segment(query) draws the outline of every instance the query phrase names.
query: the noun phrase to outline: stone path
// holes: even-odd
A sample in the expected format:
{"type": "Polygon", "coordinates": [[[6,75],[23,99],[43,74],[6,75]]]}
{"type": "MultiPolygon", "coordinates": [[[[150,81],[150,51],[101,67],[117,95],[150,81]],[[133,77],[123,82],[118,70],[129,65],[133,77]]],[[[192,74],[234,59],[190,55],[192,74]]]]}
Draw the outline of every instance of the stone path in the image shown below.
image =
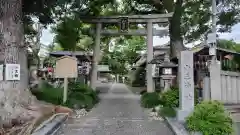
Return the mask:
{"type": "Polygon", "coordinates": [[[68,123],[64,129],[64,135],[173,135],[172,131],[169,129],[163,121],[156,121],[152,120],[152,121],[148,120],[148,116],[146,112],[141,108],[139,103],[140,97],[139,95],[135,95],[123,84],[113,84],[111,88],[107,94],[100,95],[101,99],[102,99],[99,105],[95,108],[85,117],[78,119],[69,120],[68,123]]]}

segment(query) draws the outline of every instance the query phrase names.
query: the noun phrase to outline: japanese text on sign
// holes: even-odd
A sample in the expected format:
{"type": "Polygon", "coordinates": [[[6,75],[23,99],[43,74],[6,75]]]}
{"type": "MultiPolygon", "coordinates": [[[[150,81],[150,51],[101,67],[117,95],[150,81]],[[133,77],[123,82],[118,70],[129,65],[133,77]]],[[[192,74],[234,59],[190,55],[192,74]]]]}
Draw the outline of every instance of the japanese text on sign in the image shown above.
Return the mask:
{"type": "MultiPolygon", "coordinates": [[[[183,81],[185,89],[186,88],[191,88],[192,87],[191,80],[192,78],[190,74],[191,68],[191,66],[189,65],[185,65],[184,68],[184,73],[183,71],[184,75],[184,81],[183,81]]],[[[184,97],[187,99],[190,100],[194,99],[193,98],[192,93],[190,93],[184,97]]]]}
{"type": "Polygon", "coordinates": [[[191,79],[192,79],[190,75],[190,72],[188,72],[192,69],[191,68],[189,65],[185,65],[184,68],[184,84],[185,88],[190,88],[191,86],[191,79]]]}
{"type": "Polygon", "coordinates": [[[20,65],[18,64],[6,64],[6,69],[5,74],[6,80],[20,80],[20,65]]]}
{"type": "Polygon", "coordinates": [[[194,107],[194,81],[193,64],[193,52],[189,51],[182,51],[181,54],[180,59],[181,57],[180,66],[180,78],[181,76],[180,81],[180,106],[182,110],[192,110],[194,107]]]}

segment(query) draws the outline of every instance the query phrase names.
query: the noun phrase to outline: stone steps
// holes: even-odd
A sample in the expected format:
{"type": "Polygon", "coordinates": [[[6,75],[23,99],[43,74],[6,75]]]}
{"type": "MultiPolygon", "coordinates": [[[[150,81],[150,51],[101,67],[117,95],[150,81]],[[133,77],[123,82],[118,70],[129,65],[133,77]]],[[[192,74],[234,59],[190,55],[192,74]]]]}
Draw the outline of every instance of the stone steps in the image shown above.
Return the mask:
{"type": "Polygon", "coordinates": [[[240,105],[225,105],[225,109],[230,113],[232,118],[234,121],[235,122],[240,122],[240,105]]]}

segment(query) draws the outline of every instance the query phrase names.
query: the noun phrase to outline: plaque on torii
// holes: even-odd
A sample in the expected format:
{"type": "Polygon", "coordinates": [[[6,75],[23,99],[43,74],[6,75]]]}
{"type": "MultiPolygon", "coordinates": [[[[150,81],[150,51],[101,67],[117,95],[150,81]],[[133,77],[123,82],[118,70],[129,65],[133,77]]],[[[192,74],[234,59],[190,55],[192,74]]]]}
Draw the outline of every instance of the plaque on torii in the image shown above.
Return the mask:
{"type": "Polygon", "coordinates": [[[119,21],[120,28],[120,32],[128,32],[129,26],[129,24],[128,17],[121,17],[119,18],[120,22],[119,21]]]}

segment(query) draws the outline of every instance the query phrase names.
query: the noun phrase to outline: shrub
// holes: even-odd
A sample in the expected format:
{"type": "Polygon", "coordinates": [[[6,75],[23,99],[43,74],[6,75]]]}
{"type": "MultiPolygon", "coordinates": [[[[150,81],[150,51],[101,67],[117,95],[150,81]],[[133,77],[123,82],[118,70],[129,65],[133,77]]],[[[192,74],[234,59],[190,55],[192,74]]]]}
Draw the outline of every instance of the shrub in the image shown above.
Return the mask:
{"type": "Polygon", "coordinates": [[[92,108],[94,105],[95,104],[92,98],[92,97],[89,96],[81,93],[72,93],[74,94],[70,94],[66,103],[64,104],[67,106],[71,108],[75,108],[73,107],[78,106],[78,108],[92,108]]]}
{"type": "Polygon", "coordinates": [[[32,92],[34,96],[35,95],[38,100],[46,101],[47,102],[57,105],[61,104],[63,100],[63,89],[61,88],[55,88],[50,85],[45,85],[40,91],[36,91],[32,92]]]}
{"type": "Polygon", "coordinates": [[[168,107],[177,108],[179,105],[179,90],[177,89],[171,89],[167,91],[162,93],[161,96],[161,101],[163,106],[168,107]]]}
{"type": "MultiPolygon", "coordinates": [[[[167,91],[160,94],[162,105],[166,107],[171,107],[175,108],[179,107],[179,89],[176,87],[172,87],[171,89],[167,91]]],[[[198,97],[197,90],[194,91],[194,96],[195,104],[199,103],[198,102],[198,97]]]]}
{"type": "Polygon", "coordinates": [[[92,99],[94,104],[95,104],[99,102],[98,94],[96,90],[95,92],[92,88],[85,84],[82,84],[78,82],[70,82],[68,86],[69,88],[69,92],[71,93],[75,93],[76,96],[76,93],[82,93],[82,94],[90,96],[92,99]]]}
{"type": "Polygon", "coordinates": [[[68,90],[74,92],[80,92],[85,93],[89,91],[89,90],[92,91],[92,89],[88,86],[85,84],[84,84],[77,82],[69,82],[68,86],[68,90]]]}
{"type": "Polygon", "coordinates": [[[45,84],[40,91],[33,92],[33,94],[38,98],[36,99],[41,100],[57,105],[61,105],[59,104],[72,108],[74,108],[76,104],[79,108],[85,108],[89,109],[93,107],[94,105],[94,104],[98,103],[99,99],[97,93],[98,92],[96,92],[86,85],[84,84],[72,82],[70,82],[68,86],[68,98],[66,103],[62,104],[63,98],[63,88],[54,88],[53,86],[45,84]]]}
{"type": "Polygon", "coordinates": [[[198,104],[195,108],[193,113],[188,117],[186,119],[187,128],[191,131],[200,132],[204,134],[202,135],[231,135],[229,134],[233,133],[233,122],[231,118],[225,113],[223,105],[217,101],[203,101],[202,103],[198,104]]]}
{"type": "Polygon", "coordinates": [[[155,92],[151,93],[146,93],[142,95],[141,100],[141,105],[146,108],[152,108],[160,104],[160,98],[159,93],[155,92]]]}
{"type": "Polygon", "coordinates": [[[140,90],[140,95],[142,95],[148,92],[146,91],[148,90],[142,90],[141,92],[140,90]]]}
{"type": "Polygon", "coordinates": [[[174,108],[170,107],[162,107],[159,111],[159,115],[169,117],[175,117],[176,115],[176,110],[174,108]]]}

